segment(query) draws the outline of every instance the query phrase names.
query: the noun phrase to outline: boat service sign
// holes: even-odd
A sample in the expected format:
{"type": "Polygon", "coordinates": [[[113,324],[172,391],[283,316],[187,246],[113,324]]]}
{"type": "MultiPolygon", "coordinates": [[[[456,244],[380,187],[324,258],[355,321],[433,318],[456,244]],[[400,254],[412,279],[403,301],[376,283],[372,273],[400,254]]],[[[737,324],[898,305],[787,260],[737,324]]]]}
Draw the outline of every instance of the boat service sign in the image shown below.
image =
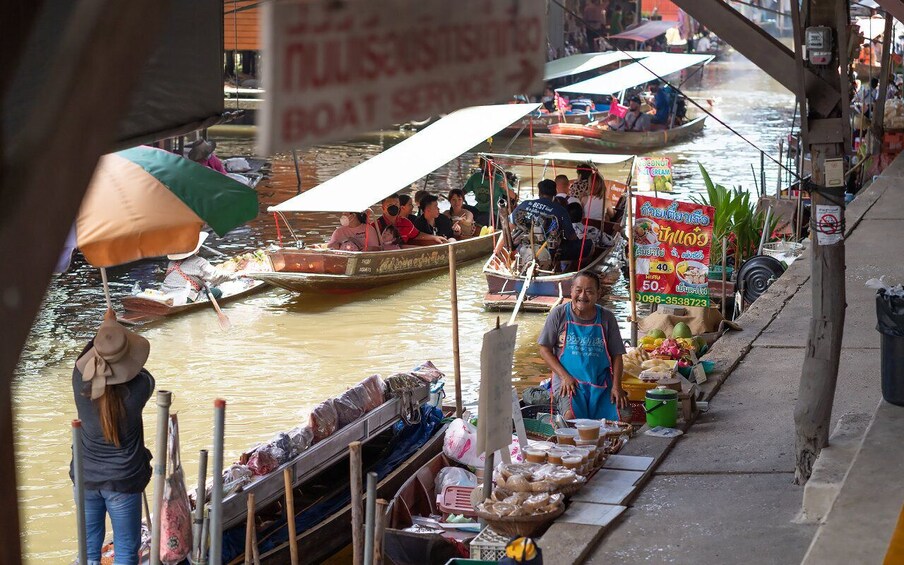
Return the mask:
{"type": "Polygon", "coordinates": [[[635,177],[637,181],[637,191],[671,192],[673,188],[672,167],[670,158],[666,157],[638,157],[635,161],[635,177]]]}
{"type": "Polygon", "coordinates": [[[710,305],[708,282],[708,269],[715,209],[708,206],[638,195],[635,200],[635,213],[633,233],[637,301],[648,303],[706,307],[710,305]]]}
{"type": "Polygon", "coordinates": [[[542,91],[542,77],[546,54],[546,3],[541,0],[459,0],[453,3],[437,0],[345,0],[292,0],[263,3],[264,73],[265,98],[259,123],[258,148],[264,155],[304,147],[323,142],[346,139],[354,135],[412,121],[420,121],[463,107],[508,100],[517,94],[530,94],[542,91]]]}

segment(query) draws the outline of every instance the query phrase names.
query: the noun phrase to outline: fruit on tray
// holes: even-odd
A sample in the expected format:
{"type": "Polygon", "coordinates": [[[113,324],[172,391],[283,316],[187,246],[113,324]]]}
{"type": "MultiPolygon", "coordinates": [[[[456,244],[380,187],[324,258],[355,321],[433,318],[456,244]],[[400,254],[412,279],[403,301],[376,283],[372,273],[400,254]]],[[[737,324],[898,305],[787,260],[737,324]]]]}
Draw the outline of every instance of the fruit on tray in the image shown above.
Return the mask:
{"type": "Polygon", "coordinates": [[[660,329],[653,329],[644,337],[660,338],[664,339],[667,337],[664,331],[660,329]]]}
{"type": "Polygon", "coordinates": [[[678,360],[688,355],[692,348],[686,347],[680,343],[675,339],[668,339],[663,342],[651,352],[651,357],[668,358],[666,359],[678,360]]]}
{"type": "Polygon", "coordinates": [[[693,338],[693,334],[690,329],[688,325],[682,322],[677,323],[672,330],[672,338],[693,338]]]}
{"type": "Polygon", "coordinates": [[[649,353],[641,347],[629,349],[623,357],[623,367],[624,373],[635,377],[639,375],[642,370],[641,364],[645,361],[649,359],[649,353]]]}

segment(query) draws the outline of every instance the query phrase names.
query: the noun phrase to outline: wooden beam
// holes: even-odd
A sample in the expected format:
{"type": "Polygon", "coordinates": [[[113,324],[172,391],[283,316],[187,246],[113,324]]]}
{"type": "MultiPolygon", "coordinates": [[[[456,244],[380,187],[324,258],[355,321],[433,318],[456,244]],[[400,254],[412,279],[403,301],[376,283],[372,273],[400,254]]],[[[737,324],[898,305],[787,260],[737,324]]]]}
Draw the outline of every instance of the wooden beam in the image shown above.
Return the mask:
{"type": "MultiPolygon", "coordinates": [[[[722,0],[674,0],[677,5],[729,44],[790,91],[795,92],[798,86],[794,53],[758,26],[750,21],[722,0]]],[[[838,85],[827,81],[809,69],[804,69],[804,79],[811,107],[822,115],[828,115],[840,102],[840,95],[838,85]]]]}
{"type": "Polygon", "coordinates": [[[901,0],[876,0],[877,3],[889,14],[899,21],[904,22],[904,2],[901,0]]]}
{"type": "MultiPolygon", "coordinates": [[[[53,56],[47,61],[49,78],[34,99],[23,128],[7,139],[0,163],[0,263],[19,267],[6,269],[0,288],[0,317],[4,326],[4,339],[0,341],[0,477],[0,508],[17,509],[15,454],[10,386],[19,357],[48,285],[51,272],[97,162],[115,140],[120,118],[126,113],[133,88],[137,85],[143,64],[156,42],[169,8],[169,1],[150,0],[77,2],[53,56]]],[[[11,511],[0,529],[0,563],[14,565],[21,564],[20,542],[17,512],[11,511]]]]}

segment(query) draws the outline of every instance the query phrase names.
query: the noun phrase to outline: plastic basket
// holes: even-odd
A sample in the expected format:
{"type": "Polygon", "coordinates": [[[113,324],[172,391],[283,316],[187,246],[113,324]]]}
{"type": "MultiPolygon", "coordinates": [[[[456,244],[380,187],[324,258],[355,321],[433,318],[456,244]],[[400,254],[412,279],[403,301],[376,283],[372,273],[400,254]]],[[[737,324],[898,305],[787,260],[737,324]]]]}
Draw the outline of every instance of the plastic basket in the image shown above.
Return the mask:
{"type": "Polygon", "coordinates": [[[785,241],[766,243],[763,247],[763,254],[780,259],[788,256],[793,257],[797,257],[802,254],[804,246],[800,243],[785,241]]]}
{"type": "Polygon", "coordinates": [[[458,514],[471,517],[476,516],[476,512],[471,503],[471,496],[472,492],[477,487],[454,485],[448,485],[443,488],[439,504],[439,508],[446,514],[458,514]]]}
{"type": "MultiPolygon", "coordinates": [[[[708,271],[708,279],[715,281],[722,281],[722,265],[710,265],[708,271]]],[[[733,266],[728,265],[730,266],[726,266],[726,280],[729,281],[731,280],[734,270],[733,266]]]]}
{"type": "Polygon", "coordinates": [[[470,555],[471,559],[480,560],[487,560],[495,562],[505,557],[505,549],[511,537],[498,533],[488,527],[470,542],[470,555]]]}
{"type": "Polygon", "coordinates": [[[548,441],[555,437],[555,429],[551,425],[535,419],[528,419],[523,420],[528,438],[543,441],[548,441]]]}

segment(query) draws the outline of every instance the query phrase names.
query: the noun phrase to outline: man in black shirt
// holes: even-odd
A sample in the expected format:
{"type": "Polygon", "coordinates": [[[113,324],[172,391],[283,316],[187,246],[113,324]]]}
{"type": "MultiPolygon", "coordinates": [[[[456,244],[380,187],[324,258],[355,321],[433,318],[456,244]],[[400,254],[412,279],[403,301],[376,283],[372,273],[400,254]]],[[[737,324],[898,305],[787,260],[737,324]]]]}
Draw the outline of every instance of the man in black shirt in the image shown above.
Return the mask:
{"type": "Polygon", "coordinates": [[[420,212],[414,223],[415,227],[421,232],[438,236],[449,239],[454,238],[453,225],[450,219],[444,215],[440,214],[438,206],[438,197],[426,193],[418,203],[420,212]]]}

